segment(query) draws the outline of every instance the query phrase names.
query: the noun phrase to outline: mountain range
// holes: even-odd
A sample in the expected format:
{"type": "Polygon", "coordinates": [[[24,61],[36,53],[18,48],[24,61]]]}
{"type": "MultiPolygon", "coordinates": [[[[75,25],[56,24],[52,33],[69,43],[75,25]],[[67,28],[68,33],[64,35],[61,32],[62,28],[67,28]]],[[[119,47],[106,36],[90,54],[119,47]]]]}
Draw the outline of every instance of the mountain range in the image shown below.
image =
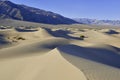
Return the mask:
{"type": "Polygon", "coordinates": [[[95,19],[81,18],[75,18],[71,19],[63,16],[59,14],[53,12],[40,9],[32,7],[26,6],[27,5],[16,4],[8,0],[0,0],[0,19],[10,19],[23,21],[34,22],[38,23],[51,24],[77,24],[75,23],[80,24],[96,25],[112,25],[119,26],[120,24],[120,20],[99,20],[95,19]]]}
{"type": "Polygon", "coordinates": [[[79,23],[69,18],[67,18],[63,16],[56,13],[50,12],[51,11],[46,11],[44,10],[31,7],[24,5],[16,4],[10,1],[6,0],[0,0],[0,19],[11,19],[24,21],[35,22],[39,23],[52,24],[70,24],[79,23]]]}
{"type": "Polygon", "coordinates": [[[120,24],[120,20],[99,20],[95,19],[81,18],[75,18],[72,20],[74,20],[80,23],[91,25],[110,25],[119,26],[120,24]]]}

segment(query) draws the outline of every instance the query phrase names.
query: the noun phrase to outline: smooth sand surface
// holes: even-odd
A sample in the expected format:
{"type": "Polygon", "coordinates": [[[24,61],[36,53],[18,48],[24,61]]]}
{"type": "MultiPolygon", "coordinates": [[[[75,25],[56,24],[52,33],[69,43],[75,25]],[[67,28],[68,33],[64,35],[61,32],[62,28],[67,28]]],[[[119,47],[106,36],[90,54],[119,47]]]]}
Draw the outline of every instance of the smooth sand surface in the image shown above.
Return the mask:
{"type": "Polygon", "coordinates": [[[82,29],[78,28],[50,29],[38,28],[40,29],[34,30],[21,30],[14,29],[4,30],[0,30],[0,80],[120,80],[120,30],[118,29],[82,29]],[[83,38],[80,37],[82,34],[83,38]]]}

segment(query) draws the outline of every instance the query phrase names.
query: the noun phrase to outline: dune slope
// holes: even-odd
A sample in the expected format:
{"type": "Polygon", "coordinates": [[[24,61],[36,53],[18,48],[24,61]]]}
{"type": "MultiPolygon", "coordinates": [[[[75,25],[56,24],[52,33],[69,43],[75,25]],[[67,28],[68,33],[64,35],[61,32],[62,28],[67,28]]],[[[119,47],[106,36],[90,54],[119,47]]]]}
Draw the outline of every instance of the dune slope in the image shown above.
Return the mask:
{"type": "Polygon", "coordinates": [[[58,48],[59,51],[64,58],[69,62],[79,69],[85,74],[87,79],[90,80],[119,80],[120,78],[120,69],[119,71],[120,65],[120,56],[119,52],[116,51],[115,48],[112,47],[107,45],[108,46],[104,45],[99,45],[88,47],[82,47],[74,45],[65,45],[67,46],[62,46],[58,48]]]}

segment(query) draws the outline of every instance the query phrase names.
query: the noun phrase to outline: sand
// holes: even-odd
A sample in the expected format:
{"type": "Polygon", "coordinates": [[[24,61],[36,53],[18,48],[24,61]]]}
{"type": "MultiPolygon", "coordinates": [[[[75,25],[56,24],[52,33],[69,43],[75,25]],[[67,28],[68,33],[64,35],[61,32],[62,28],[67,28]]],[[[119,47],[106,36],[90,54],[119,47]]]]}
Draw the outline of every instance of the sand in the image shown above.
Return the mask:
{"type": "Polygon", "coordinates": [[[57,28],[48,29],[46,28],[40,28],[28,30],[14,29],[15,28],[11,29],[0,30],[0,80],[119,80],[120,78],[120,29],[93,29],[76,28],[72,27],[74,28],[61,28],[63,29],[57,28]],[[80,38],[81,35],[84,35],[84,38],[80,38]]]}

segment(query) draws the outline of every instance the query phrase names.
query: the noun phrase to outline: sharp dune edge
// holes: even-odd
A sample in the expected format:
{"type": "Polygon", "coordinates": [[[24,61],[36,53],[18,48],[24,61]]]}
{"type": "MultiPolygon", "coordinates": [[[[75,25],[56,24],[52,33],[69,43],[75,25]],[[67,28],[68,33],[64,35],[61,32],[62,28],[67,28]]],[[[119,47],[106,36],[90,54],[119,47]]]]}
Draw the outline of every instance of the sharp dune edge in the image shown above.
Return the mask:
{"type": "Polygon", "coordinates": [[[118,29],[84,29],[71,28],[59,29],[48,29],[40,28],[36,30],[25,31],[27,30],[18,30],[14,29],[4,30],[0,30],[0,80],[119,80],[120,78],[120,30],[118,29]],[[80,39],[80,35],[84,35],[85,37],[84,39],[80,39]]]}

